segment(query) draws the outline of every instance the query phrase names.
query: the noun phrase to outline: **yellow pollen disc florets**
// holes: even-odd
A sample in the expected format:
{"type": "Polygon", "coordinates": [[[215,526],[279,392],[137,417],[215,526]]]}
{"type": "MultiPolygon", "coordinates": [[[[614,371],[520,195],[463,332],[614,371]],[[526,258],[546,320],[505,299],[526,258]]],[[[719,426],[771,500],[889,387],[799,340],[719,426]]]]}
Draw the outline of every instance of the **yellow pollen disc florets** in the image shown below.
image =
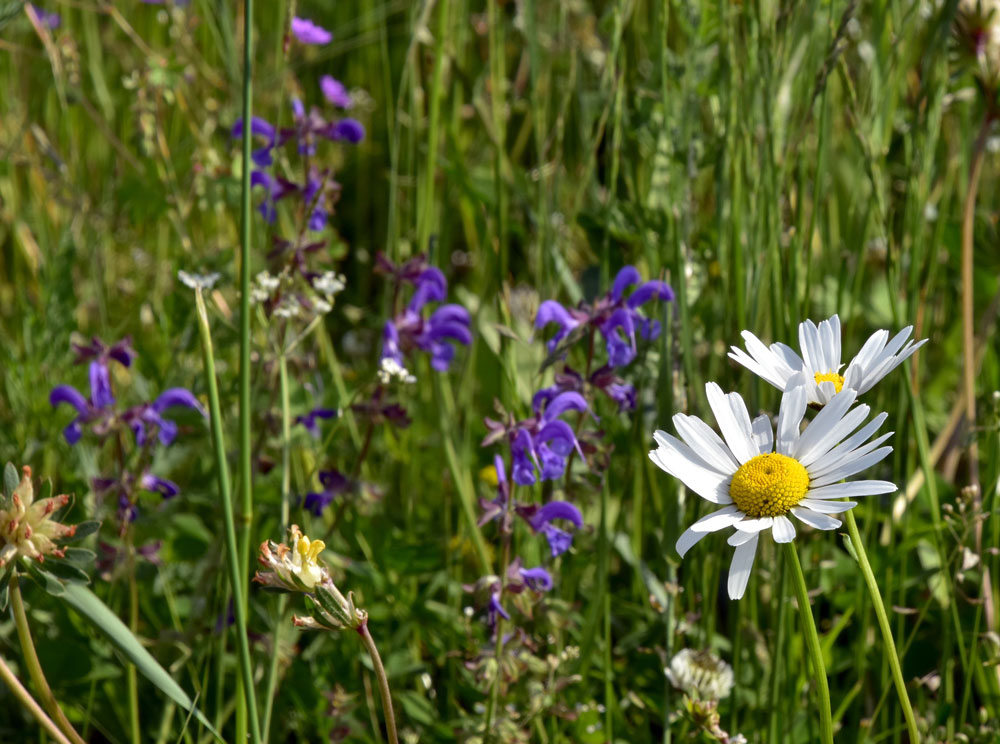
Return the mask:
{"type": "Polygon", "coordinates": [[[820,373],[818,372],[814,374],[814,378],[817,384],[820,384],[824,382],[832,382],[834,385],[836,394],[842,391],[844,383],[844,377],[834,372],[826,373],[820,373]]]}
{"type": "Polygon", "coordinates": [[[776,453],[760,454],[744,463],[733,475],[730,487],[730,495],[735,505],[750,518],[772,517],[787,514],[807,493],[810,480],[806,468],[796,460],[788,456],[776,453]]]}

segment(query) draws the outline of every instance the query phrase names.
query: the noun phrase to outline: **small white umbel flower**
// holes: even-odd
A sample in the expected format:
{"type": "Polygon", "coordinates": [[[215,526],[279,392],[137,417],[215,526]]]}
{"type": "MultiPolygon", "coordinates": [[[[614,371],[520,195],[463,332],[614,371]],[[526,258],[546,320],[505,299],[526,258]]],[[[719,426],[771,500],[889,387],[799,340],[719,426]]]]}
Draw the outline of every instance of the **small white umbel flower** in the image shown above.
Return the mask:
{"type": "Polygon", "coordinates": [[[857,504],[837,499],[895,492],[894,483],[878,480],[839,482],[883,460],[892,450],[890,446],[879,447],[892,433],[867,441],[888,417],[884,412],[859,429],[871,410],[864,404],[851,409],[858,394],[851,388],[835,394],[800,435],[800,427],[807,405],[807,390],[799,374],[781,400],[776,436],[766,414],[751,421],[745,403],[738,393],[725,394],[716,383],[706,383],[706,394],[724,439],[719,437],[704,421],[678,412],[672,419],[682,441],[661,430],[653,434],[659,448],[648,453],[655,464],[706,500],[724,507],[698,520],[679,537],[676,548],[681,557],[708,533],[731,527],[736,529],[727,542],[735,548],[728,580],[729,597],[739,600],[744,594],[761,532],[769,528],[776,543],[789,543],[797,534],[789,515],[816,529],[833,530],[842,524],[829,514],[843,513],[857,504]]]}
{"type": "Polygon", "coordinates": [[[741,332],[746,344],[746,351],[735,346],[731,347],[730,357],[781,391],[788,390],[790,378],[799,373],[804,374],[808,403],[821,406],[826,404],[844,388],[855,389],[859,395],[865,393],[924,344],[926,339],[916,342],[909,338],[912,332],[912,326],[908,326],[891,339],[887,330],[880,330],[871,336],[841,375],[841,331],[839,318],[836,314],[816,325],[810,319],[799,324],[799,343],[802,356],[783,343],[778,342],[766,347],[750,330],[741,332]]]}
{"type": "Polygon", "coordinates": [[[732,667],[709,650],[696,651],[686,648],[674,655],[665,671],[668,680],[678,689],[694,699],[718,701],[729,696],[733,687],[734,677],[732,667]]]}

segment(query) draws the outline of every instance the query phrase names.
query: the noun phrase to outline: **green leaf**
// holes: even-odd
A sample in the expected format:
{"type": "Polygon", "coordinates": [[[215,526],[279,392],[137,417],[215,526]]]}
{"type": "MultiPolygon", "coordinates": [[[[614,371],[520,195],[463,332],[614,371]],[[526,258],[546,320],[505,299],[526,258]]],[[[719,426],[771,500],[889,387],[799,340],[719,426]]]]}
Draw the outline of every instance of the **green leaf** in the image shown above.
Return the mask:
{"type": "Polygon", "coordinates": [[[19,15],[24,4],[23,0],[17,0],[10,2],[0,4],[0,29],[7,25],[19,15]]]}
{"type": "Polygon", "coordinates": [[[5,612],[7,608],[9,596],[9,587],[11,578],[13,574],[13,570],[10,566],[0,578],[0,612],[5,612]]]}
{"type": "Polygon", "coordinates": [[[90,584],[90,577],[83,569],[67,561],[59,559],[50,559],[45,562],[47,572],[58,579],[77,583],[90,584]]]}
{"type": "Polygon", "coordinates": [[[222,738],[205,716],[196,706],[184,690],[142,645],[128,627],[87,587],[76,584],[67,584],[62,597],[67,603],[104,633],[135,666],[141,673],[175,703],[191,713],[221,742],[222,738]]]}
{"type": "Polygon", "coordinates": [[[95,552],[91,550],[83,548],[71,548],[65,548],[65,553],[64,560],[69,563],[81,568],[86,568],[92,566],[95,562],[97,557],[95,552]]]}
{"type": "Polygon", "coordinates": [[[47,571],[43,569],[34,561],[29,561],[23,564],[26,566],[27,572],[46,592],[53,596],[61,596],[65,590],[65,585],[56,577],[47,571]]]}
{"type": "Polygon", "coordinates": [[[102,522],[94,520],[88,520],[80,523],[76,525],[76,530],[74,534],[59,541],[62,544],[69,544],[81,541],[87,537],[97,532],[102,522]]]}
{"type": "MultiPolygon", "coordinates": [[[[16,468],[12,463],[8,462],[5,466],[4,470],[3,487],[3,491],[5,499],[9,500],[20,481],[20,477],[16,468]]],[[[2,16],[2,9],[0,9],[0,16],[2,16]]]]}

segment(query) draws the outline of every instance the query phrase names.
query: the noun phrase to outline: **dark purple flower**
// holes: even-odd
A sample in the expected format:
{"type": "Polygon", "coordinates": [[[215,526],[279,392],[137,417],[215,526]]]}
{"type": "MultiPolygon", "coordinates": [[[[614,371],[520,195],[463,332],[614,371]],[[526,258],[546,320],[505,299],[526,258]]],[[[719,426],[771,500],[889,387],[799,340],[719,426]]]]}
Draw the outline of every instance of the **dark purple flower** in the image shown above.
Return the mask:
{"type": "Polygon", "coordinates": [[[533,485],[536,481],[533,462],[534,448],[531,436],[527,430],[520,428],[511,442],[512,466],[512,479],[518,485],[526,486],[533,485]]]}
{"type": "Polygon", "coordinates": [[[97,337],[93,337],[88,344],[71,343],[76,363],[80,363],[92,361],[100,361],[107,366],[112,359],[126,367],[130,367],[136,353],[132,347],[131,337],[128,336],[109,346],[97,337]]]}
{"type": "Polygon", "coordinates": [[[139,446],[144,446],[147,440],[147,427],[151,427],[157,432],[159,441],[164,446],[169,446],[177,435],[177,424],[170,419],[162,417],[162,413],[169,408],[181,406],[194,409],[203,415],[207,415],[197,398],[188,390],[181,388],[172,388],[164,392],[153,402],[133,407],[122,414],[122,420],[126,422],[132,430],[139,446]]]}
{"type": "Polygon", "coordinates": [[[320,436],[320,431],[317,419],[336,419],[339,415],[338,409],[320,408],[315,408],[304,415],[296,416],[295,423],[303,425],[313,438],[318,439],[320,436]]]}
{"type": "Polygon", "coordinates": [[[545,343],[549,353],[553,352],[561,341],[580,325],[580,320],[571,312],[559,303],[553,300],[545,300],[539,307],[535,321],[535,328],[540,329],[551,323],[559,324],[559,329],[555,335],[545,343]]]}
{"type": "Polygon", "coordinates": [[[323,94],[327,101],[334,105],[344,109],[350,109],[353,103],[350,95],[343,83],[340,82],[330,75],[323,75],[320,80],[320,87],[323,94]]]}
{"type": "Polygon", "coordinates": [[[291,23],[291,31],[302,44],[324,45],[330,42],[333,38],[332,33],[314,23],[311,20],[298,17],[293,17],[291,23]]]}
{"type": "Polygon", "coordinates": [[[147,491],[158,493],[165,499],[175,497],[180,491],[176,483],[166,479],[161,478],[147,471],[140,477],[140,486],[147,491]]]}
{"type": "Polygon", "coordinates": [[[124,525],[135,521],[138,517],[139,512],[137,506],[129,500],[128,496],[124,492],[120,492],[118,500],[118,518],[124,529],[124,525]]]}
{"type": "Polygon", "coordinates": [[[326,136],[333,141],[344,141],[354,144],[360,143],[364,138],[366,133],[363,125],[355,119],[351,118],[344,118],[330,125],[326,130],[326,136]]]}
{"type": "Polygon", "coordinates": [[[529,516],[528,521],[534,531],[543,533],[548,541],[550,546],[552,557],[556,557],[567,551],[572,545],[572,534],[561,529],[550,523],[554,520],[564,520],[569,522],[579,529],[584,525],[582,515],[578,508],[569,502],[561,501],[553,501],[540,507],[529,516]]]}
{"type": "MultiPolygon", "coordinates": [[[[273,162],[272,152],[276,144],[276,132],[274,126],[262,118],[254,116],[251,120],[251,136],[263,138],[266,142],[265,146],[254,151],[251,156],[254,162],[260,167],[269,167],[273,162]]],[[[242,118],[236,120],[231,131],[231,136],[235,139],[241,139],[244,135],[244,123],[242,118]]]]}
{"type": "Polygon", "coordinates": [[[65,402],[77,410],[78,416],[63,429],[65,440],[72,445],[78,442],[82,436],[82,427],[85,423],[100,422],[99,429],[103,429],[110,419],[114,400],[110,386],[109,371],[104,361],[96,360],[91,362],[89,372],[91,395],[89,401],[76,388],[69,385],[59,385],[52,389],[49,396],[50,404],[53,408],[65,402]]]}
{"type": "Polygon", "coordinates": [[[355,483],[349,478],[337,470],[320,471],[319,477],[324,489],[320,492],[312,492],[305,495],[303,507],[319,518],[325,509],[336,497],[353,489],[355,483]]]}

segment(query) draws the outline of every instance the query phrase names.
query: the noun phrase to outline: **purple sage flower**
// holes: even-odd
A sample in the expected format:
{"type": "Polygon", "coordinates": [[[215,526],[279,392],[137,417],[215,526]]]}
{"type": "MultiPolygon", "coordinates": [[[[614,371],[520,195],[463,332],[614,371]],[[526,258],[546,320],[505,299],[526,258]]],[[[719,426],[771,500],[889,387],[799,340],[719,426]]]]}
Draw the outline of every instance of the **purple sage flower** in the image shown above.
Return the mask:
{"type": "Polygon", "coordinates": [[[63,429],[65,440],[72,445],[77,443],[82,436],[82,425],[87,424],[95,424],[95,430],[100,436],[106,432],[113,416],[112,407],[115,401],[111,391],[109,369],[104,361],[96,360],[90,363],[89,371],[91,395],[89,399],[82,395],[75,387],[68,385],[59,385],[52,389],[49,397],[50,405],[54,408],[63,403],[67,403],[77,410],[78,416],[63,429]]]}
{"type": "Polygon", "coordinates": [[[31,3],[31,7],[37,17],[39,23],[42,27],[53,30],[59,27],[61,23],[61,16],[57,13],[49,13],[39,6],[31,3]]]}
{"type": "MultiPolygon", "coordinates": [[[[265,168],[273,165],[273,150],[276,145],[276,132],[274,126],[262,118],[253,115],[250,128],[251,136],[263,138],[265,142],[264,146],[252,152],[251,158],[258,167],[265,168]]],[[[234,124],[231,131],[232,138],[241,140],[244,135],[244,124],[243,119],[239,117],[234,124]]]]}
{"type": "Polygon", "coordinates": [[[157,476],[146,470],[141,477],[139,482],[141,487],[145,490],[159,494],[165,499],[171,498],[179,494],[180,490],[177,484],[172,481],[157,476]]]}
{"type": "Polygon", "coordinates": [[[549,543],[552,557],[556,557],[567,551],[572,546],[572,534],[561,529],[552,524],[552,520],[562,520],[570,522],[577,530],[583,526],[582,514],[577,507],[567,501],[553,501],[540,507],[534,506],[520,508],[519,512],[528,519],[529,524],[535,532],[544,534],[549,543]]]}
{"type": "Polygon", "coordinates": [[[317,517],[321,517],[323,512],[336,497],[352,490],[355,485],[352,480],[337,470],[320,471],[319,478],[324,488],[322,492],[312,492],[305,495],[303,507],[317,517]]]}
{"type": "Polygon", "coordinates": [[[333,37],[331,33],[308,19],[297,17],[293,17],[291,24],[291,30],[295,37],[303,44],[320,45],[324,45],[330,42],[333,37]]]}
{"type": "Polygon", "coordinates": [[[144,446],[147,441],[147,427],[151,428],[157,433],[160,444],[167,447],[175,440],[177,432],[177,423],[161,415],[169,408],[178,407],[192,408],[207,417],[206,412],[197,399],[191,392],[183,388],[171,388],[161,394],[155,401],[134,407],[122,413],[122,419],[132,429],[137,445],[144,446]]]}
{"type": "Polygon", "coordinates": [[[545,592],[550,591],[553,587],[553,581],[548,571],[541,566],[533,568],[519,570],[520,577],[528,587],[537,592],[545,592]]]}
{"type": "Polygon", "coordinates": [[[326,420],[338,418],[340,412],[336,409],[322,408],[314,408],[306,414],[295,417],[295,423],[303,425],[314,439],[319,439],[321,435],[317,418],[326,420]]]}

